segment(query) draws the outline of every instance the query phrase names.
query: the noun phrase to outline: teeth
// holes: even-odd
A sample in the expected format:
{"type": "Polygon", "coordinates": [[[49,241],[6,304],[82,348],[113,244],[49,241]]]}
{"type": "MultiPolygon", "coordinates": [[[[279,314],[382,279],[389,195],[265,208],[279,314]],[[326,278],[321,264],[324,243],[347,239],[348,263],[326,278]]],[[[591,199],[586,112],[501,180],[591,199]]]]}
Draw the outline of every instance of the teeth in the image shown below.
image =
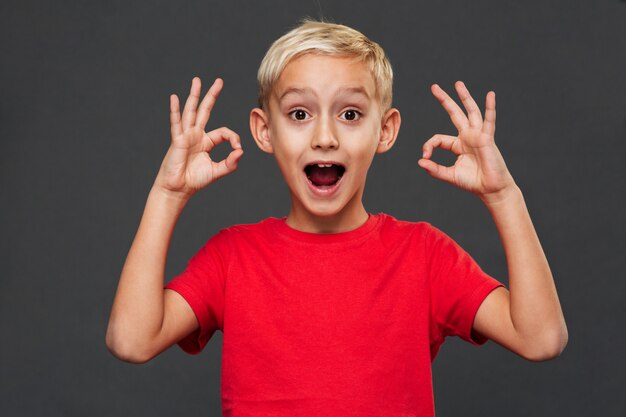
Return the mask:
{"type": "Polygon", "coordinates": [[[320,168],[327,167],[332,167],[332,164],[317,164],[319,168],[320,166],[320,168]]]}

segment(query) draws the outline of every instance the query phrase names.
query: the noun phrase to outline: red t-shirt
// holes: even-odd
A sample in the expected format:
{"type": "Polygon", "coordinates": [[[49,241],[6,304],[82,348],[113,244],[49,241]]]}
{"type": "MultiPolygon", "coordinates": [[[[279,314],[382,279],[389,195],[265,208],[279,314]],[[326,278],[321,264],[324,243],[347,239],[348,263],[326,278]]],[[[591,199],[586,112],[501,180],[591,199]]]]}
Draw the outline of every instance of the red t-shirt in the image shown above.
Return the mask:
{"type": "Polygon", "coordinates": [[[400,221],[386,214],[370,215],[366,223],[352,231],[334,234],[307,233],[290,228],[283,219],[269,218],[256,224],[232,226],[219,232],[191,259],[185,271],[165,286],[182,294],[194,311],[200,325],[199,329],[179,342],[180,348],[191,354],[199,353],[217,329],[223,332],[222,365],[222,408],[224,416],[278,416],[301,417],[330,416],[434,416],[431,364],[446,336],[454,335],[479,346],[488,340],[471,331],[477,309],[488,293],[502,284],[483,272],[473,259],[448,236],[428,223],[400,221]]]}

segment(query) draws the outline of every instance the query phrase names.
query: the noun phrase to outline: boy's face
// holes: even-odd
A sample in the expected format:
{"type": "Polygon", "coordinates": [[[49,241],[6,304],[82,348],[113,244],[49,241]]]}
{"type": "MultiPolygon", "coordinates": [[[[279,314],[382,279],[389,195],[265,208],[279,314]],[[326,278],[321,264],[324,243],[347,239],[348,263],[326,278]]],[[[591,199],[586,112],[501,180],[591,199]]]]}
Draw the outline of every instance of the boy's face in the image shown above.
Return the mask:
{"type": "Polygon", "coordinates": [[[367,173],[375,153],[383,153],[391,147],[396,137],[400,122],[399,112],[394,108],[383,114],[377,97],[375,81],[367,65],[353,58],[308,54],[293,60],[286,66],[275,85],[269,99],[267,113],[260,109],[254,109],[251,114],[251,129],[259,147],[266,152],[274,154],[291,194],[292,202],[290,218],[311,219],[332,216],[347,218],[364,214],[362,199],[367,173]]]}

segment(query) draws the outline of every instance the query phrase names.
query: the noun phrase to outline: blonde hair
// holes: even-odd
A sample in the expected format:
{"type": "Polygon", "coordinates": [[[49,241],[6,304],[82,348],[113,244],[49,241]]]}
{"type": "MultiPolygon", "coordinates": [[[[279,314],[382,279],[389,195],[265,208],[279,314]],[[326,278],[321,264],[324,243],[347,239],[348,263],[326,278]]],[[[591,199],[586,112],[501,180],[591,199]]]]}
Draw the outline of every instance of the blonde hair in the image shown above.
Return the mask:
{"type": "Polygon", "coordinates": [[[376,85],[376,94],[384,112],[391,107],[392,97],[393,71],[390,63],[380,45],[372,41],[360,32],[345,25],[313,20],[305,17],[299,25],[275,41],[268,50],[262,61],[258,70],[257,77],[259,87],[258,104],[262,109],[267,103],[273,87],[288,63],[295,58],[309,53],[327,55],[347,56],[358,58],[368,64],[376,85]]]}

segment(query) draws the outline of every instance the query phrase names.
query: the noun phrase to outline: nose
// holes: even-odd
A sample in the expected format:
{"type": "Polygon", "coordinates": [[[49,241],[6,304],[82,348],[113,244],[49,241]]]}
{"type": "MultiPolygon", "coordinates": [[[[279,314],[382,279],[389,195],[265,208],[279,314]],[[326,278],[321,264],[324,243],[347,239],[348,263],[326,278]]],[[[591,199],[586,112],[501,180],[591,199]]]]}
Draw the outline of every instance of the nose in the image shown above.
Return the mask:
{"type": "Polygon", "coordinates": [[[318,125],[313,134],[313,137],[311,143],[311,147],[314,149],[337,149],[339,146],[339,142],[337,138],[336,132],[334,130],[333,126],[328,117],[322,117],[318,125]]]}

